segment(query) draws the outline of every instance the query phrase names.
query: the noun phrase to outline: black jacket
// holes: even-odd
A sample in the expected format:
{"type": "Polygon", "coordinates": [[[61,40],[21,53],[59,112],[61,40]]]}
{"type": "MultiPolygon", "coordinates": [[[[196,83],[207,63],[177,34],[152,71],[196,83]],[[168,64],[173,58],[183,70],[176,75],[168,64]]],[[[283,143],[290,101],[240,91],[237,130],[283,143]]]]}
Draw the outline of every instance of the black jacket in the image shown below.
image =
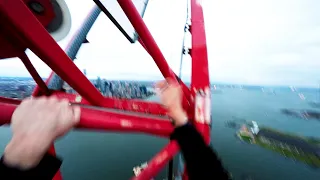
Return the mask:
{"type": "MultiPolygon", "coordinates": [[[[228,173],[223,167],[221,163],[216,154],[210,147],[206,145],[203,139],[196,129],[190,124],[186,124],[186,125],[176,128],[172,134],[171,138],[177,140],[182,152],[183,156],[185,160],[189,179],[192,180],[204,180],[208,179],[221,180],[228,180],[228,173]]],[[[59,169],[61,165],[62,161],[55,157],[48,154],[46,154],[38,165],[34,168],[29,170],[23,171],[13,167],[9,167],[4,164],[2,158],[0,164],[0,172],[2,179],[12,179],[16,180],[21,179],[39,179],[48,180],[53,178],[55,174],[59,169]]]]}
{"type": "Polygon", "coordinates": [[[175,129],[172,135],[172,139],[177,140],[182,152],[185,161],[188,174],[188,178],[191,180],[229,180],[229,175],[222,165],[221,161],[218,158],[216,154],[210,146],[206,145],[202,137],[199,132],[195,128],[195,127],[190,124],[186,124],[186,125],[179,127],[175,129]]]}

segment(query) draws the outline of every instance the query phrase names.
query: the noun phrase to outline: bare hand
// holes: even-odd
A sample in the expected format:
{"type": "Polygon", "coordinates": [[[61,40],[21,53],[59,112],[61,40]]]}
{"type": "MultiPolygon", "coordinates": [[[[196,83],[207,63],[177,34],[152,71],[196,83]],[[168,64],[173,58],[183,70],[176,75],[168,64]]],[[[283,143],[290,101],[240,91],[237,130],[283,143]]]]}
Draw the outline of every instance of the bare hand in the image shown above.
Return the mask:
{"type": "Polygon", "coordinates": [[[43,97],[41,98],[37,98],[24,100],[17,108],[12,116],[11,125],[13,133],[12,139],[6,148],[4,161],[9,165],[18,166],[24,169],[30,168],[37,165],[55,139],[63,135],[79,122],[80,116],[80,107],[73,107],[69,106],[69,102],[66,100],[59,101],[54,98],[49,98],[43,97]]]}
{"type": "Polygon", "coordinates": [[[154,86],[156,87],[159,97],[160,95],[161,102],[167,109],[168,110],[168,114],[172,117],[174,122],[176,126],[180,126],[186,123],[188,119],[187,116],[182,107],[182,91],[180,85],[176,83],[176,82],[169,78],[166,78],[168,79],[159,82],[154,86]]]}

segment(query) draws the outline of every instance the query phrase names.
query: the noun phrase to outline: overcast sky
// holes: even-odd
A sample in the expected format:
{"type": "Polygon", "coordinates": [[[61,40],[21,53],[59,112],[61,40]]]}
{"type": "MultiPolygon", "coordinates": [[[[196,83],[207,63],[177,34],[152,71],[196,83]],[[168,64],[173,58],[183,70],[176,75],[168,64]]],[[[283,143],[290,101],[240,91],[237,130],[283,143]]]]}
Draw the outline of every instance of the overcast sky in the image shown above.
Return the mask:
{"type": "MultiPolygon", "coordinates": [[[[208,50],[210,75],[211,81],[246,84],[285,85],[318,86],[320,78],[320,0],[266,0],[262,1],[250,0],[228,0],[224,1],[214,0],[203,0],[208,50]]],[[[86,68],[88,76],[92,78],[98,76],[110,79],[123,79],[148,80],[161,79],[160,71],[150,57],[138,43],[130,44],[102,12],[88,36],[89,44],[83,45],[78,55],[76,63],[81,70],[86,68]]],[[[174,71],[178,74],[181,48],[186,11],[186,0],[150,0],[144,19],[154,37],[174,71]]],[[[59,43],[63,49],[95,3],[89,0],[66,0],[71,12],[72,20],[72,28],[69,36],[59,43]]],[[[18,59],[11,61],[0,61],[0,76],[30,76],[18,59]]],[[[29,56],[41,75],[45,77],[49,75],[51,70],[29,51],[29,56]]],[[[185,55],[183,66],[183,79],[189,81],[191,70],[191,58],[185,55]]],[[[186,46],[190,46],[191,36],[186,37],[186,46]]]]}

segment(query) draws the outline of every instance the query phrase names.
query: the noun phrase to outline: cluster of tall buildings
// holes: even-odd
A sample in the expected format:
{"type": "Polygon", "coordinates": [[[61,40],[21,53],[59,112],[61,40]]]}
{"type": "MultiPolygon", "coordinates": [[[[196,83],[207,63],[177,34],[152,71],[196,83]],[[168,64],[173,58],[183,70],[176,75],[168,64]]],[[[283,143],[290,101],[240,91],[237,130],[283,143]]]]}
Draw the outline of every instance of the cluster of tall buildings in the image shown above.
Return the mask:
{"type": "Polygon", "coordinates": [[[5,77],[1,77],[0,80],[0,96],[5,97],[11,98],[22,99],[26,97],[30,96],[36,84],[35,83],[32,78],[23,78],[5,77]]]}
{"type": "Polygon", "coordinates": [[[111,97],[121,98],[136,99],[143,99],[155,94],[152,91],[148,91],[147,87],[144,85],[140,84],[137,82],[117,81],[109,81],[102,79],[99,77],[93,82],[95,86],[104,96],[111,97]]]}
{"type": "MultiPolygon", "coordinates": [[[[96,80],[90,80],[95,86],[104,96],[111,97],[119,98],[136,99],[142,99],[146,98],[155,94],[152,89],[148,90],[147,86],[143,84],[138,82],[118,81],[109,81],[102,79],[98,77],[96,80]]],[[[22,99],[31,96],[33,90],[36,84],[32,78],[25,78],[13,77],[15,78],[0,77],[0,96],[12,98],[22,99]]],[[[69,93],[76,93],[66,82],[63,86],[64,90],[69,93]]]]}

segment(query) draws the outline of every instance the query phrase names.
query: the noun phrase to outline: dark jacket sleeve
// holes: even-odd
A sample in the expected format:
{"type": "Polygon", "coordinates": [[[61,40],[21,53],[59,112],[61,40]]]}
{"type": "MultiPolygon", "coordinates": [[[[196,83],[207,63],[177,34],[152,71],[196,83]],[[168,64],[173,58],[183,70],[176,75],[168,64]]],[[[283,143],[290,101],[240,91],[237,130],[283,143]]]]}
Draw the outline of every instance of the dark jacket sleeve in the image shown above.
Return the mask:
{"type": "Polygon", "coordinates": [[[0,173],[1,179],[11,179],[18,180],[22,179],[43,180],[52,180],[54,176],[59,169],[61,165],[62,161],[55,157],[49,154],[46,154],[37,166],[31,169],[27,170],[21,170],[17,168],[8,166],[4,163],[3,158],[1,158],[0,167],[0,173]]]}
{"type": "Polygon", "coordinates": [[[190,124],[187,124],[182,126],[175,129],[171,137],[173,139],[177,140],[182,152],[183,156],[185,160],[189,179],[194,180],[200,179],[202,180],[206,179],[223,180],[229,180],[229,175],[222,165],[216,154],[210,147],[211,146],[206,145],[202,137],[199,132],[195,128],[195,127],[190,124]]]}

